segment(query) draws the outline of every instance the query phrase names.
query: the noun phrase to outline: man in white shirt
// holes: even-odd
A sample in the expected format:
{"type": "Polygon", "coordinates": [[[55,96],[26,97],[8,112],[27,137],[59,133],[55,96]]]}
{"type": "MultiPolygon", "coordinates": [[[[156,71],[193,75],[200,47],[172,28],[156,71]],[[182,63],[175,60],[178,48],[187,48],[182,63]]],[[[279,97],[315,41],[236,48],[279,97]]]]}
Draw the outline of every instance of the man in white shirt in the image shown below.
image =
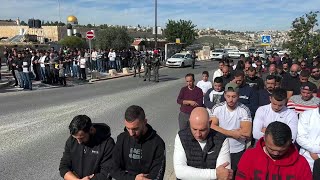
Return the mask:
{"type": "Polygon", "coordinates": [[[297,143],[301,146],[300,153],[301,155],[305,157],[308,162],[310,166],[311,170],[313,170],[315,160],[319,159],[320,151],[320,128],[319,130],[320,124],[320,108],[318,107],[317,109],[309,110],[304,112],[300,114],[300,118],[298,122],[298,128],[297,143]]]}
{"type": "Polygon", "coordinates": [[[90,69],[94,70],[97,70],[97,59],[98,53],[94,48],[91,56],[92,58],[91,66],[93,67],[90,69]]]}
{"type": "Polygon", "coordinates": [[[298,117],[296,113],[292,110],[287,108],[286,106],[287,102],[287,94],[285,90],[283,89],[275,89],[272,94],[270,98],[271,103],[267,105],[259,107],[257,111],[253,122],[253,135],[254,139],[258,140],[262,137],[264,136],[265,131],[267,127],[271,122],[278,121],[282,122],[288,125],[292,132],[292,137],[294,142],[297,136],[298,117]]]}
{"type": "Polygon", "coordinates": [[[214,73],[212,82],[213,81],[215,81],[213,80],[217,77],[219,77],[223,76],[222,68],[224,67],[224,61],[222,60],[220,61],[219,62],[219,69],[217,69],[214,73]]]}
{"type": "Polygon", "coordinates": [[[116,54],[114,50],[112,49],[110,49],[110,51],[108,55],[109,60],[110,64],[110,66],[112,69],[116,69],[116,61],[115,63],[116,59],[116,54]]]}
{"type": "Polygon", "coordinates": [[[229,143],[227,138],[222,134],[211,129],[210,130],[209,117],[207,110],[202,107],[198,107],[193,110],[190,116],[190,128],[185,129],[180,131],[177,135],[175,139],[174,158],[174,167],[175,173],[177,178],[183,180],[191,180],[198,179],[196,180],[219,179],[232,179],[232,170],[230,170],[230,158],[229,143]]]}
{"type": "Polygon", "coordinates": [[[234,176],[235,176],[237,168],[238,163],[241,157],[245,150],[246,146],[246,140],[251,137],[252,125],[252,121],[251,114],[249,108],[239,102],[238,103],[239,97],[239,88],[237,84],[233,82],[231,82],[226,85],[225,90],[224,96],[226,101],[218,104],[213,107],[210,113],[210,116],[212,121],[211,128],[227,136],[229,140],[230,147],[231,161],[231,167],[234,172],[234,176]]]}
{"type": "Polygon", "coordinates": [[[212,84],[209,80],[208,82],[209,75],[208,71],[204,71],[202,74],[202,80],[198,82],[196,86],[200,88],[202,91],[204,95],[205,95],[207,91],[211,88],[212,88],[212,84]]]}

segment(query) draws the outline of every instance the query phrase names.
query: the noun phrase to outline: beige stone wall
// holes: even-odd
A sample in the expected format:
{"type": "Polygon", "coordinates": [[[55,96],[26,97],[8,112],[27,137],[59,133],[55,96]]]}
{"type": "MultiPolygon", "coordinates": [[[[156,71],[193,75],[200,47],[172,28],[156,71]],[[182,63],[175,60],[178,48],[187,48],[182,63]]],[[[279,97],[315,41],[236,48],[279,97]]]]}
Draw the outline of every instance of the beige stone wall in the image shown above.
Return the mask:
{"type": "MultiPolygon", "coordinates": [[[[58,41],[64,37],[67,36],[67,30],[66,26],[62,27],[54,26],[42,26],[42,28],[38,29],[34,28],[30,28],[27,26],[0,26],[0,38],[2,37],[6,37],[11,38],[19,34],[20,29],[25,29],[23,30],[27,33],[24,34],[37,35],[38,37],[42,37],[50,39],[48,40],[51,41],[58,41]]],[[[91,30],[91,28],[77,27],[73,27],[76,28],[79,33],[81,33],[82,37],[85,38],[86,32],[90,30],[91,30]]]]}
{"type": "Polygon", "coordinates": [[[20,29],[25,29],[23,30],[27,33],[25,34],[38,35],[36,36],[47,38],[52,41],[58,41],[58,27],[56,26],[41,26],[43,27],[39,29],[35,28],[30,28],[27,26],[0,26],[0,37],[6,37],[11,38],[19,34],[20,29]]]}

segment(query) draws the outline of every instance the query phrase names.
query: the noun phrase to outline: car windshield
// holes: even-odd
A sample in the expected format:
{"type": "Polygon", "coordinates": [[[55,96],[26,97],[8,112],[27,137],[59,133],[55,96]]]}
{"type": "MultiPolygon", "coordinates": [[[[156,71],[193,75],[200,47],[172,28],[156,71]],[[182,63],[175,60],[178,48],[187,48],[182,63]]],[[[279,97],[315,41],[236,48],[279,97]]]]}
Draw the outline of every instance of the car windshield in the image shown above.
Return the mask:
{"type": "Polygon", "coordinates": [[[214,50],[214,52],[223,52],[225,50],[214,50]]]}
{"type": "Polygon", "coordinates": [[[186,56],[182,54],[176,54],[171,57],[173,58],[184,58],[186,56]]]}

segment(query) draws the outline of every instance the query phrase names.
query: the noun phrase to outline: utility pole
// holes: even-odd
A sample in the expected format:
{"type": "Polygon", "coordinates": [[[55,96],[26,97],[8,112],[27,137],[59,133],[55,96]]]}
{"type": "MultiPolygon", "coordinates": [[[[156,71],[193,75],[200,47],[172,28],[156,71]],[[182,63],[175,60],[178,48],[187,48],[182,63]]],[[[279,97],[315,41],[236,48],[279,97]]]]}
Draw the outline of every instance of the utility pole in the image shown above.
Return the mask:
{"type": "Polygon", "coordinates": [[[157,0],[155,0],[155,49],[157,49],[157,41],[158,35],[157,20],[157,0]]]}

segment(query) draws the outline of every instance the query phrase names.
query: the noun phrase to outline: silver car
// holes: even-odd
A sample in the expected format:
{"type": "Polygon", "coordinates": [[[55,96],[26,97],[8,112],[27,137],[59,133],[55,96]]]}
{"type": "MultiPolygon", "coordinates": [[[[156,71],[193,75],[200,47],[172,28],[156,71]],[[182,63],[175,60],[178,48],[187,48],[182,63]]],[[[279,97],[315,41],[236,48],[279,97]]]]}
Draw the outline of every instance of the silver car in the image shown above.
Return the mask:
{"type": "Polygon", "coordinates": [[[179,67],[192,66],[193,60],[191,54],[187,53],[176,53],[178,54],[174,54],[171,58],[167,59],[166,64],[167,67],[179,67]]]}

